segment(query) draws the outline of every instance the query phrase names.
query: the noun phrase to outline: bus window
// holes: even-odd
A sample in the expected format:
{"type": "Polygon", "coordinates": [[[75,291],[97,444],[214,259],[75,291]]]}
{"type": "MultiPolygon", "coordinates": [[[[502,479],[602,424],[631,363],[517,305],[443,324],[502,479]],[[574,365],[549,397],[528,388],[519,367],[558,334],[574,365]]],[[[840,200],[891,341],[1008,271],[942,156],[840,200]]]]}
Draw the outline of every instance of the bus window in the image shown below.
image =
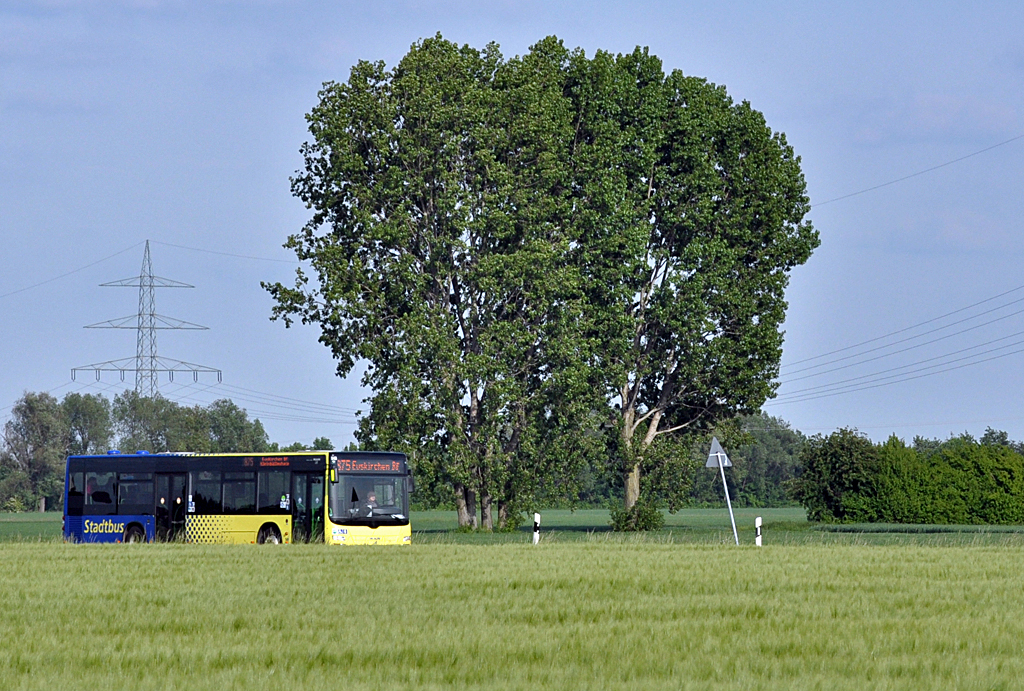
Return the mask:
{"type": "Polygon", "coordinates": [[[85,476],[85,505],[83,511],[84,515],[116,515],[116,506],[114,499],[116,492],[116,474],[112,472],[87,472],[85,476]]]}
{"type": "Polygon", "coordinates": [[[290,473],[286,470],[270,470],[258,472],[258,513],[278,514],[290,512],[290,473]]]}
{"type": "Polygon", "coordinates": [[[331,518],[335,523],[365,522],[371,520],[377,522],[408,522],[405,478],[400,476],[342,476],[341,481],[332,485],[330,510],[331,518]]]}
{"type": "Polygon", "coordinates": [[[68,476],[68,486],[67,509],[68,515],[82,515],[85,497],[84,472],[71,472],[68,476]]]}
{"type": "Polygon", "coordinates": [[[192,499],[195,509],[194,513],[201,514],[218,514],[222,512],[221,493],[221,473],[217,471],[199,471],[191,473],[192,491],[192,499]]]}
{"type": "Polygon", "coordinates": [[[256,477],[254,472],[225,472],[223,486],[223,513],[251,514],[256,512],[256,477]]]}
{"type": "Polygon", "coordinates": [[[153,473],[123,473],[119,475],[118,490],[118,513],[124,515],[152,514],[153,510],[154,492],[153,473]]]}

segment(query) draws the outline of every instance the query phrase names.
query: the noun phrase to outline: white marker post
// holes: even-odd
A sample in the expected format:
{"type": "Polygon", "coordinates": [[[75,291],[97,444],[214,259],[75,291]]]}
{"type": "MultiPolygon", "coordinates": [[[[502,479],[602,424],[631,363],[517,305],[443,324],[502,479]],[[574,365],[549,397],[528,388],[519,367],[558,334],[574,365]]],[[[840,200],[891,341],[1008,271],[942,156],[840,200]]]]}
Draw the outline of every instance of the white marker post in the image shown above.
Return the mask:
{"type": "Polygon", "coordinates": [[[761,547],[762,545],[762,519],[759,515],[755,520],[755,525],[756,531],[755,542],[756,546],[761,547]]]}
{"type": "Polygon", "coordinates": [[[713,437],[711,448],[706,465],[707,468],[713,468],[717,467],[720,471],[723,482],[723,486],[729,511],[732,528],[736,545],[739,545],[738,536],[725,476],[724,467],[730,467],[733,465],[716,437],[713,437]]]}
{"type": "Polygon", "coordinates": [[[539,543],[540,513],[534,513],[534,521],[533,540],[533,544],[536,545],[539,543]]]}

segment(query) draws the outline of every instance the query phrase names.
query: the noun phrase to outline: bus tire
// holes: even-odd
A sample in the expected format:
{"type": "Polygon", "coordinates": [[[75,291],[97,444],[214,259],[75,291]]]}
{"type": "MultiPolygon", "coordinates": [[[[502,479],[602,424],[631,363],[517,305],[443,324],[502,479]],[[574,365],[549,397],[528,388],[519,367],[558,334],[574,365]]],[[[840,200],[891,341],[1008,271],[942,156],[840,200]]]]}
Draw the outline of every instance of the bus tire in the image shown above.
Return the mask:
{"type": "Polygon", "coordinates": [[[257,537],[257,544],[281,544],[281,537],[275,525],[268,524],[261,527],[257,537]]]}
{"type": "Polygon", "coordinates": [[[131,524],[126,528],[123,539],[123,543],[140,543],[146,541],[146,537],[145,532],[142,527],[137,524],[131,524]]]}

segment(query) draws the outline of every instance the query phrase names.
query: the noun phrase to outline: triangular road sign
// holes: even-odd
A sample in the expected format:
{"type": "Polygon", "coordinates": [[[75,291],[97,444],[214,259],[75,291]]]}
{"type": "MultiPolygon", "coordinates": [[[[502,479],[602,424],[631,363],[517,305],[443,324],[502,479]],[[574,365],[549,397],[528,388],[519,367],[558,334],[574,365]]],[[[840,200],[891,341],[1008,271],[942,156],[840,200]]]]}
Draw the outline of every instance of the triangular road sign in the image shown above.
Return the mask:
{"type": "Polygon", "coordinates": [[[730,467],[733,465],[727,455],[717,438],[713,437],[710,451],[706,465],[707,468],[719,468],[719,455],[720,455],[722,467],[730,467]]]}

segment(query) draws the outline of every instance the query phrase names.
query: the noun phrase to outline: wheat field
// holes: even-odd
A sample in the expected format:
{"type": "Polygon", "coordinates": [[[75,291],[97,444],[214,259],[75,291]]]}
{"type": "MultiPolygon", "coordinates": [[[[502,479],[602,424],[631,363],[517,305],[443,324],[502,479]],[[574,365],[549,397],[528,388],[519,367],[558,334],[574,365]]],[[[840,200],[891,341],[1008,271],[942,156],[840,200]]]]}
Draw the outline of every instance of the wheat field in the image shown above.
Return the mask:
{"type": "Polygon", "coordinates": [[[655,540],[622,541],[592,534],[577,541],[528,544],[424,544],[392,549],[334,549],[323,546],[69,545],[53,542],[0,544],[0,600],[5,604],[0,626],[0,689],[526,689],[1012,689],[1024,680],[1024,556],[1016,545],[900,546],[841,544],[746,546],[676,544],[655,540]]]}

